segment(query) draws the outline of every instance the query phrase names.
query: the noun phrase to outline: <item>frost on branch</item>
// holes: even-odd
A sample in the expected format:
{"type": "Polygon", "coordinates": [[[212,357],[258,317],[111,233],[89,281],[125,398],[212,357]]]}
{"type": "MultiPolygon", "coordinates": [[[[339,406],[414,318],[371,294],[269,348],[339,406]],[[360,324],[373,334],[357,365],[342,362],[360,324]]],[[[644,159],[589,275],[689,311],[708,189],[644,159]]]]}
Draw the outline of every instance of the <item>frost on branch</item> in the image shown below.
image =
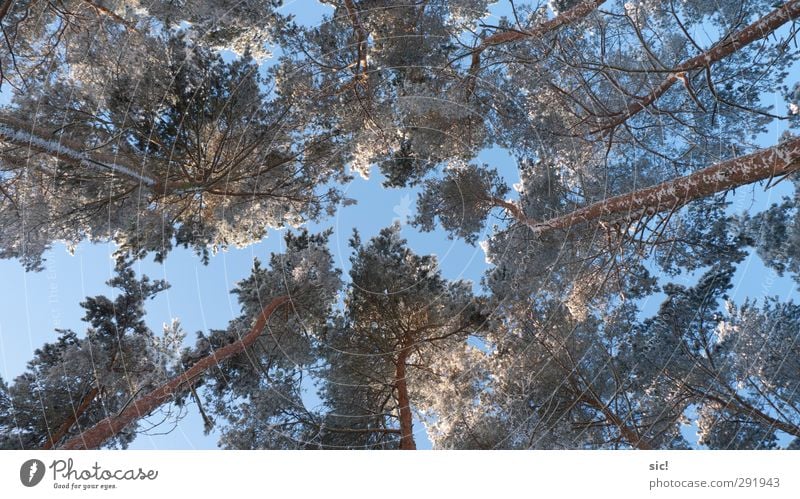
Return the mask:
{"type": "Polygon", "coordinates": [[[111,71],[101,64],[82,76],[83,82],[40,82],[35,91],[16,97],[14,110],[4,117],[0,137],[7,152],[2,163],[2,217],[8,220],[0,256],[24,259],[32,269],[39,265],[42,252],[55,240],[75,244],[83,239],[115,241],[123,251],[139,256],[152,252],[161,260],[175,244],[191,247],[204,256],[223,248],[245,246],[261,240],[270,228],[293,226],[326,215],[343,199],[336,187],[320,188],[330,180],[343,180],[341,154],[331,133],[301,137],[295,131],[310,126],[306,117],[292,112],[292,103],[281,97],[268,98],[261,88],[267,84],[249,54],[228,63],[201,46],[193,45],[179,33],[162,44],[154,42],[144,60],[133,60],[120,71],[111,71]]]}
{"type": "Polygon", "coordinates": [[[425,231],[434,231],[437,222],[454,237],[460,237],[470,243],[475,243],[485,225],[487,216],[493,207],[492,199],[502,199],[508,190],[495,170],[470,164],[453,163],[449,165],[442,178],[427,180],[417,202],[417,215],[413,223],[425,231]]]}
{"type": "MultiPolygon", "coordinates": [[[[26,371],[3,390],[7,405],[0,405],[0,428],[6,429],[0,439],[0,449],[28,449],[51,448],[108,415],[122,409],[132,398],[157,386],[176,372],[179,347],[183,334],[175,323],[160,337],[148,328],[144,321],[144,303],[168,287],[164,281],[150,281],[146,276],[137,280],[129,262],[120,260],[108,285],[120,291],[114,299],[103,295],[87,298],[81,305],[85,311],[84,321],[88,324],[86,333],[80,336],[71,330],[58,330],[58,339],[37,350],[26,371]]],[[[135,426],[119,433],[105,443],[106,447],[126,447],[139,433],[135,426]]]]}
{"type": "Polygon", "coordinates": [[[247,449],[270,448],[301,448],[311,439],[319,416],[313,413],[313,408],[306,408],[302,398],[302,381],[308,370],[315,362],[315,347],[322,325],[329,314],[341,281],[327,246],[330,233],[312,234],[304,231],[297,234],[288,233],[285,238],[286,249],[285,253],[272,254],[267,268],[256,259],[250,277],[240,281],[234,291],[242,308],[242,315],[231,321],[226,330],[213,330],[207,335],[200,336],[195,349],[183,355],[186,365],[242,338],[250,328],[254,317],[260,314],[263,306],[283,294],[291,300],[285,309],[277,312],[253,346],[216,367],[203,382],[203,391],[210,410],[222,424],[220,445],[226,448],[247,449]]]}
{"type": "Polygon", "coordinates": [[[754,245],[759,255],[767,265],[773,268],[780,274],[789,273],[796,281],[800,282],[800,209],[797,204],[800,199],[800,179],[796,174],[792,178],[794,194],[784,198],[780,204],[774,204],[767,210],[755,216],[744,218],[750,236],[754,241],[754,245]]]}
{"type": "Polygon", "coordinates": [[[435,257],[415,255],[399,235],[400,227],[394,224],[364,245],[356,233],[351,242],[355,252],[352,258],[351,283],[347,291],[344,313],[329,324],[320,349],[326,360],[325,383],[321,395],[331,410],[326,420],[328,429],[322,436],[324,445],[332,446],[411,449],[415,447],[412,424],[412,412],[423,414],[440,394],[440,390],[449,384],[451,356],[465,351],[467,337],[480,333],[488,324],[487,310],[472,293],[468,284],[462,281],[447,281],[442,277],[435,257]],[[338,431],[334,428],[352,428],[360,431],[338,431]]]}

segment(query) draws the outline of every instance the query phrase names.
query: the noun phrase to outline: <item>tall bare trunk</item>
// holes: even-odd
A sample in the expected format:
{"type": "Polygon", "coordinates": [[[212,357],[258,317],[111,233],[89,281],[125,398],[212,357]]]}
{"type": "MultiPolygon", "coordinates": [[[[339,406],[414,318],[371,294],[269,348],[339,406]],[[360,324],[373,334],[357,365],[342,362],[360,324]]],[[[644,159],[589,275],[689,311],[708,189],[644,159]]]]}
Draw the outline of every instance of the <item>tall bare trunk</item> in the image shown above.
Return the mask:
{"type": "Polygon", "coordinates": [[[356,35],[357,59],[354,72],[357,78],[361,78],[366,76],[367,70],[368,37],[369,35],[360,20],[356,6],[353,0],[344,0],[344,4],[353,26],[356,35]]]}
{"type": "Polygon", "coordinates": [[[85,431],[65,442],[61,449],[93,449],[98,447],[128,426],[149,414],[170,400],[176,395],[186,388],[209,369],[244,351],[248,347],[253,345],[261,334],[268,320],[277,308],[289,302],[289,297],[283,296],[274,299],[264,308],[250,331],[240,340],[213,352],[196,363],[192,367],[129,405],[116,415],[109,416],[85,431]]]}
{"type": "Polygon", "coordinates": [[[395,386],[398,393],[398,397],[400,428],[400,450],[415,450],[416,446],[413,435],[413,428],[412,415],[410,407],[410,402],[406,377],[406,364],[409,353],[408,349],[403,349],[396,360],[396,375],[395,386]]]}

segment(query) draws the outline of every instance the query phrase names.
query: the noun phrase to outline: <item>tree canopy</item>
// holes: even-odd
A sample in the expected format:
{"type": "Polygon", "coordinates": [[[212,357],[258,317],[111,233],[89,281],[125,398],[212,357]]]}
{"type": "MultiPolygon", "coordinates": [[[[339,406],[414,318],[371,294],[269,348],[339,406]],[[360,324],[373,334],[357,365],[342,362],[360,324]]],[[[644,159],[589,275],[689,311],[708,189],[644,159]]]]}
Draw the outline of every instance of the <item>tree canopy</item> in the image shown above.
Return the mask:
{"type": "Polygon", "coordinates": [[[38,348],[24,373],[0,384],[0,448],[66,448],[125,447],[144,430],[145,417],[162,411],[170,421],[182,414],[167,407],[198,411],[223,448],[416,448],[414,427],[423,426],[435,448],[680,448],[763,449],[800,446],[800,306],[778,297],[754,296],[738,302],[729,296],[737,270],[751,253],[776,272],[800,283],[800,84],[797,41],[800,0],[629,1],[329,0],[319,24],[302,24],[276,0],[123,2],[99,0],[26,1],[0,0],[0,92],[0,258],[14,259],[31,272],[46,268],[45,256],[55,243],[112,242],[116,248],[112,295],[84,299],[86,331],[59,330],[57,339],[38,348]],[[284,231],[284,248],[233,286],[241,315],[188,341],[178,320],[156,333],[144,322],[147,301],[169,285],[133,273],[137,259],[166,260],[176,246],[192,248],[203,262],[222,249],[262,242],[271,228],[284,231]],[[313,233],[309,224],[329,225],[339,209],[360,200],[346,197],[348,181],[377,172],[384,188],[418,193],[410,228],[390,224],[365,241],[354,233],[348,270],[337,268],[330,247],[334,229],[313,233]],[[444,275],[436,255],[417,254],[401,232],[429,232],[482,248],[488,265],[479,285],[444,275]],[[734,191],[768,189],[786,193],[781,202],[757,211],[731,206],[734,191]],[[481,157],[488,150],[504,150],[510,161],[490,165],[481,157]]]}

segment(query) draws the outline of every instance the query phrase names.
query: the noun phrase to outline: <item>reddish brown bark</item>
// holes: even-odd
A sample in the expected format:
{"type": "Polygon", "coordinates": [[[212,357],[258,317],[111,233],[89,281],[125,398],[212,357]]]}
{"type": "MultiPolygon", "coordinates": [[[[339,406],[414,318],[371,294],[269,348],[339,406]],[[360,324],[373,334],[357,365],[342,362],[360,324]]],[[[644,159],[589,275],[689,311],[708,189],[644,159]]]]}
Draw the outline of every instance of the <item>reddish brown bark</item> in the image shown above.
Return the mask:
{"type": "Polygon", "coordinates": [[[2,21],[5,17],[14,1],[15,0],[6,0],[1,4],[0,5],[0,21],[2,21]]]}
{"type": "Polygon", "coordinates": [[[647,95],[628,104],[627,108],[616,115],[610,120],[603,123],[601,127],[592,132],[596,133],[613,129],[649,106],[663,95],[679,80],[686,78],[689,71],[708,67],[749,44],[764,38],[786,23],[800,17],[800,0],[792,0],[741,30],[723,39],[712,48],[698,55],[679,64],[666,79],[647,95]]]}
{"type": "Polygon", "coordinates": [[[354,72],[357,78],[366,75],[367,67],[367,57],[368,49],[367,44],[368,34],[360,20],[355,3],[351,0],[344,0],[344,4],[354,29],[356,37],[357,55],[357,60],[354,72]]]}
{"type": "Polygon", "coordinates": [[[555,17],[536,26],[528,30],[506,31],[494,34],[486,38],[473,50],[470,72],[474,76],[480,69],[480,55],[487,49],[491,47],[527,38],[540,38],[549,33],[563,26],[571,24],[587,16],[607,0],[588,0],[579,3],[555,17]]]}
{"type": "Polygon", "coordinates": [[[413,428],[412,415],[410,407],[410,401],[406,376],[406,364],[408,356],[410,352],[408,348],[404,348],[398,356],[396,363],[396,377],[395,384],[398,394],[399,417],[400,423],[400,444],[399,448],[402,450],[415,450],[416,446],[413,435],[413,428]]]}
{"type": "Polygon", "coordinates": [[[54,435],[50,437],[46,443],[42,447],[43,450],[48,450],[54,447],[58,442],[62,440],[76,422],[86,411],[99,393],[99,389],[96,385],[84,396],[80,404],[73,412],[71,416],[64,421],[54,435]]]}
{"type": "Polygon", "coordinates": [[[725,161],[686,176],[598,202],[549,220],[537,221],[527,218],[519,207],[513,203],[493,198],[488,201],[495,205],[505,209],[516,219],[538,234],[558,229],[563,229],[611,215],[633,215],[652,214],[676,209],[692,201],[752,183],[800,170],[800,138],[795,138],[778,145],[744,156],[725,161]]]}
{"type": "Polygon", "coordinates": [[[196,363],[189,369],[142,397],[133,402],[119,413],[108,417],[64,443],[60,448],[65,450],[82,449],[94,449],[98,447],[128,426],[149,414],[171,399],[209,369],[242,352],[247,348],[253,345],[262,333],[270,316],[281,306],[289,302],[290,298],[285,295],[274,299],[264,308],[251,329],[242,339],[213,352],[196,363]]]}
{"type": "Polygon", "coordinates": [[[116,22],[121,24],[125,26],[127,30],[131,31],[135,31],[132,24],[117,14],[113,11],[91,0],[81,0],[96,12],[100,16],[104,16],[109,18],[116,22]]]}

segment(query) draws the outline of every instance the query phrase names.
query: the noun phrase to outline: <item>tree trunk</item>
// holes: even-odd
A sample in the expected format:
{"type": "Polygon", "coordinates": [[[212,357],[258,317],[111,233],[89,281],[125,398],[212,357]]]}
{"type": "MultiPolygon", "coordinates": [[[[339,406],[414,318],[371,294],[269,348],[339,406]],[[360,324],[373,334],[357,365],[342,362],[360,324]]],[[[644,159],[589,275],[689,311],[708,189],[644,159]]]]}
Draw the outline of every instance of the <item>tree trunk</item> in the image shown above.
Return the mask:
{"type": "Polygon", "coordinates": [[[410,351],[405,347],[400,353],[396,361],[396,375],[395,386],[398,392],[398,397],[400,428],[400,450],[416,450],[416,445],[413,436],[412,417],[406,377],[406,362],[410,351]]]}
{"type": "Polygon", "coordinates": [[[54,447],[69,431],[77,421],[86,411],[99,393],[99,388],[95,386],[84,396],[77,409],[73,411],[73,414],[61,425],[57,431],[42,447],[43,450],[48,450],[54,447]]]}
{"type": "Polygon", "coordinates": [[[94,449],[98,447],[128,426],[149,414],[171,399],[209,369],[242,352],[247,348],[253,345],[261,334],[268,320],[275,310],[290,301],[289,296],[282,296],[274,299],[264,308],[251,329],[242,339],[213,352],[195,364],[189,369],[129,405],[116,415],[109,416],[85,431],[67,441],[59,448],[64,450],[81,449],[94,449]]]}
{"type": "Polygon", "coordinates": [[[625,110],[615,115],[612,119],[593,131],[595,133],[611,130],[647,107],[663,95],[680,79],[688,78],[685,72],[709,67],[714,63],[734,53],[745,46],[755,41],[765,38],[786,23],[800,17],[800,0],[792,0],[763,17],[752,23],[740,31],[729,36],[719,42],[712,48],[694,57],[683,62],[675,67],[672,74],[649,94],[630,103],[625,110]]]}
{"type": "Polygon", "coordinates": [[[356,36],[357,60],[354,73],[358,79],[366,76],[367,72],[368,34],[360,20],[356,6],[352,0],[344,0],[344,4],[353,26],[356,36]]]}
{"type": "MultiPolygon", "coordinates": [[[[159,181],[142,167],[129,157],[116,154],[108,154],[98,150],[86,151],[83,146],[72,140],[44,127],[31,127],[18,119],[7,115],[0,115],[0,140],[27,150],[48,155],[54,158],[78,167],[121,176],[132,182],[147,187],[158,197],[206,189],[203,183],[188,181],[159,181]]],[[[220,195],[233,195],[228,192],[220,195]]],[[[246,194],[252,197],[253,193],[246,194]]]]}
{"type": "Polygon", "coordinates": [[[108,18],[116,22],[125,26],[128,31],[136,31],[132,23],[126,20],[113,11],[91,0],[81,0],[86,4],[98,14],[98,17],[103,16],[108,18]]]}
{"type": "Polygon", "coordinates": [[[0,4],[0,22],[4,19],[10,8],[14,2],[14,0],[6,0],[0,4]]]}
{"type": "Polygon", "coordinates": [[[504,209],[517,220],[530,228],[537,235],[560,229],[566,229],[582,223],[613,215],[641,216],[676,209],[692,201],[759,181],[794,172],[800,169],[800,138],[795,138],[778,145],[744,156],[725,161],[683,177],[597,202],[564,215],[543,221],[535,221],[525,216],[523,212],[516,204],[494,198],[487,200],[491,203],[504,209]]]}

